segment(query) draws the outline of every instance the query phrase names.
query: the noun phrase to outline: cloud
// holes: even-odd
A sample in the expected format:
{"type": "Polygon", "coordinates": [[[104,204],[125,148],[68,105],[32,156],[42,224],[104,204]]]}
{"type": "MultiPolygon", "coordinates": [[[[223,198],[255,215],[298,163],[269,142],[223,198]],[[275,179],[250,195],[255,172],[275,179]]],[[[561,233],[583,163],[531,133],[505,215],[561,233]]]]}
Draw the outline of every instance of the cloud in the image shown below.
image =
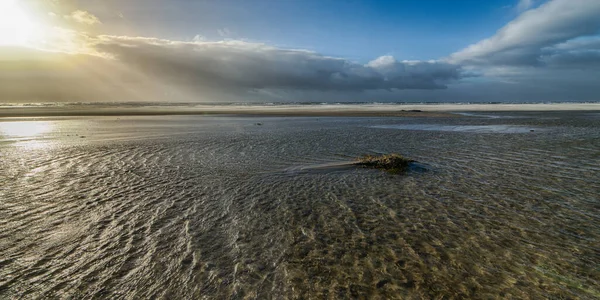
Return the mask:
{"type": "Polygon", "coordinates": [[[110,96],[117,86],[119,75],[107,59],[86,55],[77,55],[58,52],[51,52],[19,47],[0,47],[0,100],[8,102],[23,102],[40,101],[45,102],[68,101],[102,101],[102,99],[110,100],[110,96]],[[111,78],[115,78],[114,83],[111,78]]]}
{"type": "Polygon", "coordinates": [[[193,43],[194,42],[201,42],[206,41],[206,38],[203,36],[198,34],[196,35],[192,38],[193,43]]]}
{"type": "Polygon", "coordinates": [[[310,51],[279,48],[263,44],[238,41],[207,42],[203,41],[187,42],[137,37],[102,36],[94,37],[78,34],[75,40],[79,45],[77,51],[47,50],[0,47],[0,100],[11,102],[35,102],[174,101],[184,102],[205,101],[326,101],[333,98],[337,101],[367,101],[371,91],[389,93],[405,89],[436,90],[445,89],[447,84],[462,78],[461,67],[438,61],[399,61],[390,56],[383,56],[364,65],[344,59],[326,56],[310,51]]]}
{"type": "Polygon", "coordinates": [[[518,12],[522,12],[525,11],[529,9],[533,6],[534,2],[533,0],[519,0],[518,4],[517,4],[516,8],[518,12]]]}
{"type": "Polygon", "coordinates": [[[200,41],[186,42],[136,37],[101,36],[94,43],[93,48],[127,67],[166,83],[190,87],[206,87],[224,89],[280,89],[303,90],[349,90],[353,91],[407,89],[444,89],[447,83],[461,78],[461,70],[459,66],[437,61],[397,61],[391,57],[385,56],[364,65],[340,58],[324,56],[312,51],[284,49],[257,43],[238,41],[204,42],[200,41]]]}
{"type": "Polygon", "coordinates": [[[217,32],[219,35],[220,36],[225,38],[231,36],[233,34],[231,30],[227,28],[222,28],[224,29],[218,29],[217,32]]]}
{"type": "MultiPolygon", "coordinates": [[[[186,69],[169,62],[162,63],[172,69],[161,72],[158,66],[143,69],[122,59],[83,54],[72,54],[42,51],[33,49],[0,47],[0,102],[73,102],[142,101],[185,102],[204,101],[208,102],[229,101],[243,102],[298,101],[340,102],[351,101],[376,101],[380,102],[395,101],[423,101],[452,102],[461,101],[480,102],[499,101],[503,102],[558,101],[597,101],[600,90],[597,80],[600,76],[600,71],[551,68],[495,67],[498,73],[485,75],[501,79],[490,81],[490,77],[468,78],[452,83],[450,88],[429,90],[411,89],[396,89],[391,92],[380,89],[361,90],[346,89],[280,88],[281,85],[265,85],[259,89],[234,87],[230,81],[209,78],[204,82],[193,72],[194,68],[186,69]],[[171,75],[179,71],[185,72],[178,76],[171,75]]],[[[400,62],[389,56],[384,56],[369,62],[366,66],[358,65],[359,69],[366,72],[363,77],[380,77],[386,74],[398,75],[394,72],[407,73],[397,69],[401,66],[415,64],[420,72],[429,75],[431,71],[418,64],[424,64],[437,70],[438,66],[430,62],[400,62]]],[[[164,46],[165,41],[149,39],[141,44],[154,43],[164,46]]],[[[105,37],[103,43],[114,44],[114,38],[105,37]]],[[[176,49],[182,46],[170,41],[176,49]]]]}
{"type": "Polygon", "coordinates": [[[100,20],[94,15],[86,11],[79,10],[75,10],[77,11],[73,11],[70,15],[65,16],[66,19],[74,21],[78,23],[89,25],[92,25],[101,24],[100,20]]]}
{"type": "Polygon", "coordinates": [[[543,55],[541,56],[541,60],[546,66],[554,68],[600,69],[600,37],[582,40],[573,40],[543,49],[543,55]]]}
{"type": "Polygon", "coordinates": [[[543,63],[544,49],[578,38],[598,34],[600,27],[600,0],[554,0],[546,3],[537,8],[528,10],[502,28],[493,36],[470,46],[450,56],[448,61],[456,64],[479,65],[496,65],[535,66],[543,63]]]}
{"type": "Polygon", "coordinates": [[[582,39],[577,39],[555,45],[554,48],[558,50],[568,51],[579,50],[591,50],[600,51],[600,35],[595,37],[582,39]]]}
{"type": "MultiPolygon", "coordinates": [[[[42,44],[34,46],[46,51],[28,49],[11,51],[0,48],[0,100],[5,101],[267,101],[534,101],[596,100],[600,90],[596,78],[600,78],[600,0],[552,0],[532,9],[532,1],[522,1],[527,9],[493,36],[441,60],[419,61],[401,60],[388,55],[363,63],[300,49],[287,49],[239,40],[209,41],[198,35],[190,41],[183,41],[138,37],[97,35],[79,29],[98,23],[72,0],[42,0],[61,4],[54,7],[56,23],[42,44]],[[66,21],[63,14],[73,18],[66,21]]],[[[225,28],[220,33],[225,36],[235,34],[225,28]]]]}

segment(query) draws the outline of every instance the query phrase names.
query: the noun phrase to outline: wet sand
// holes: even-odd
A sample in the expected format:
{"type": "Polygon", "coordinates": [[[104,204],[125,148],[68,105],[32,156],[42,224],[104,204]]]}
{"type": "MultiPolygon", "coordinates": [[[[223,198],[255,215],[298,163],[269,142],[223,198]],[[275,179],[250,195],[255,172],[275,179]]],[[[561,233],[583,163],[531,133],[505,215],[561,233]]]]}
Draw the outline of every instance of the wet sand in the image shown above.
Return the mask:
{"type": "Polygon", "coordinates": [[[454,117],[455,115],[447,112],[429,111],[415,111],[402,107],[372,107],[348,106],[343,105],[323,107],[317,105],[313,106],[205,106],[177,107],[105,107],[28,107],[4,108],[0,109],[0,117],[33,117],[56,116],[149,116],[172,115],[227,115],[282,116],[314,116],[381,117],[389,116],[400,117],[454,117]]]}
{"type": "Polygon", "coordinates": [[[600,299],[599,212],[600,176],[600,112],[559,112],[487,112],[452,118],[388,118],[213,116],[173,116],[4,118],[0,122],[0,299],[600,299]],[[417,161],[425,170],[396,175],[376,170],[343,165],[364,154],[399,153],[417,161]]]}
{"type": "Polygon", "coordinates": [[[0,107],[0,117],[32,117],[55,116],[133,116],[170,115],[245,115],[268,116],[307,116],[368,117],[457,117],[451,112],[488,111],[569,111],[600,110],[600,103],[576,103],[562,104],[424,104],[406,105],[384,104],[347,104],[307,105],[200,105],[178,106],[122,106],[118,104],[110,105],[75,105],[53,106],[8,106],[0,107]]]}

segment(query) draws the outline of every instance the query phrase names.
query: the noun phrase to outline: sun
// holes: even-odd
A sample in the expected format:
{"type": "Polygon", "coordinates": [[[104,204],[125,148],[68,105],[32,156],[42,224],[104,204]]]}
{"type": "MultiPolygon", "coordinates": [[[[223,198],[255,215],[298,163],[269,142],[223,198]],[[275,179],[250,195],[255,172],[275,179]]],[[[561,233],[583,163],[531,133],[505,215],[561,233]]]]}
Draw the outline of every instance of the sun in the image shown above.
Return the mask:
{"type": "Polygon", "coordinates": [[[0,0],[0,45],[27,45],[36,35],[39,29],[39,27],[19,4],[17,0],[0,0]]]}

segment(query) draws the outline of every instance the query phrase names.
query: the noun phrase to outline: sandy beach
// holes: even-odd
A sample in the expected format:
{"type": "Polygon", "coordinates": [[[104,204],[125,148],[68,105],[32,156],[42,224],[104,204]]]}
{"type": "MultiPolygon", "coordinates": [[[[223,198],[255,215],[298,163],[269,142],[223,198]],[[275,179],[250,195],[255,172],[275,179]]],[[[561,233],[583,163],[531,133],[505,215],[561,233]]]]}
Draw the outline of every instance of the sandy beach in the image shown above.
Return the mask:
{"type": "MultiPolygon", "coordinates": [[[[502,112],[401,112],[419,106],[318,106],[230,109],[226,112],[253,112],[249,115],[85,116],[0,118],[0,231],[0,299],[39,298],[142,298],[197,299],[202,298],[229,299],[248,294],[260,299],[336,298],[401,299],[474,298],[597,299],[600,274],[592,266],[598,266],[597,242],[600,238],[598,211],[600,148],[600,113],[588,111],[502,112]],[[393,153],[418,161],[406,173],[394,174],[348,164],[358,157],[393,153]],[[408,115],[453,117],[276,117],[275,113],[356,113],[358,109],[375,114],[385,109],[408,115]]],[[[164,107],[113,110],[117,113],[166,111],[164,107]]],[[[45,108],[18,108],[14,110],[43,113],[45,108]]],[[[97,110],[83,105],[87,113],[104,114],[109,110],[97,110]]],[[[192,108],[197,114],[207,108],[192,108]]]]}
{"type": "Polygon", "coordinates": [[[400,117],[452,117],[456,116],[453,112],[511,111],[573,111],[600,110],[600,103],[557,103],[555,104],[408,104],[404,105],[394,104],[352,104],[300,105],[210,105],[168,106],[139,106],[129,105],[125,106],[117,104],[111,105],[76,105],[54,106],[5,106],[0,108],[0,117],[32,117],[55,116],[108,116],[163,115],[246,115],[269,116],[332,116],[383,117],[387,116],[400,117]]]}

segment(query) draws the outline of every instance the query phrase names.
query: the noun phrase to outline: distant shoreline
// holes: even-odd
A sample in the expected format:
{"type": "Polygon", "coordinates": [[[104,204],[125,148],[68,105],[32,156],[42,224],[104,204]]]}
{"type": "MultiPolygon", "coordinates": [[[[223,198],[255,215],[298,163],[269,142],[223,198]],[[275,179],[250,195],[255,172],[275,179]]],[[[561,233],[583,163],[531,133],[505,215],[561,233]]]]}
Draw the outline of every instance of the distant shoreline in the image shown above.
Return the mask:
{"type": "Polygon", "coordinates": [[[79,105],[53,106],[0,106],[0,117],[49,117],[90,116],[149,116],[172,115],[231,115],[264,116],[315,116],[380,117],[454,117],[459,116],[455,112],[525,111],[600,111],[600,103],[567,103],[545,104],[395,104],[329,104],[289,105],[198,105],[192,104],[188,106],[150,105],[146,106],[122,105],[116,103],[112,105],[91,105],[87,104],[79,105]]]}

